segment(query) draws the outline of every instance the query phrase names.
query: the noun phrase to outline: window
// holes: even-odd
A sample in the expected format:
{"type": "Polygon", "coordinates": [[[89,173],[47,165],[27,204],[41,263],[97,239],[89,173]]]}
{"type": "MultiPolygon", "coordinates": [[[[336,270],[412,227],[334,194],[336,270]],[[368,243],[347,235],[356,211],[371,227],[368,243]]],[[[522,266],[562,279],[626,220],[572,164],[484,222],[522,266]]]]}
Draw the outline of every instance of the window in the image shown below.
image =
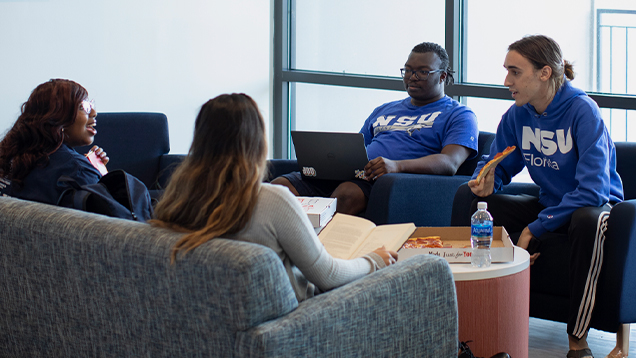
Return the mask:
{"type": "Polygon", "coordinates": [[[596,76],[596,91],[601,92],[623,94],[636,94],[636,11],[598,9],[597,14],[597,31],[598,45],[597,56],[598,60],[596,76]]]}
{"type": "Polygon", "coordinates": [[[292,34],[291,69],[340,73],[363,74],[399,77],[399,71],[413,46],[424,41],[435,42],[443,45],[445,36],[444,17],[445,5],[443,0],[427,1],[424,6],[420,0],[346,0],[323,0],[319,1],[293,1],[292,34]]]}
{"type": "Polygon", "coordinates": [[[341,132],[358,132],[367,118],[377,106],[387,102],[407,98],[406,92],[337,86],[332,86],[298,83],[295,87],[295,124],[293,128],[300,130],[341,132]]]}
{"type": "Polygon", "coordinates": [[[445,44],[445,0],[428,1],[424,6],[419,0],[397,0],[389,2],[382,0],[349,0],[345,2],[336,0],[304,1],[275,0],[275,23],[274,118],[281,118],[274,125],[274,137],[273,150],[275,157],[286,157],[293,155],[288,132],[293,129],[304,129],[358,132],[364,121],[375,107],[390,100],[406,98],[399,70],[403,66],[411,49],[417,44],[425,41],[445,44]]]}
{"type": "MultiPolygon", "coordinates": [[[[524,16],[514,16],[516,5],[505,0],[484,0],[477,2],[466,1],[466,38],[462,45],[466,62],[464,78],[467,83],[502,85],[505,75],[503,64],[508,45],[526,35],[540,33],[552,37],[560,44],[564,58],[573,64],[576,75],[572,85],[587,91],[621,94],[636,94],[636,65],[629,66],[628,58],[636,59],[636,11],[600,9],[594,10],[594,1],[588,0],[578,2],[576,7],[569,2],[557,2],[549,0],[539,0],[534,2],[532,7],[523,5],[524,16]],[[514,27],[507,26],[505,31],[501,32],[501,23],[481,20],[487,18],[494,7],[514,17],[514,27]],[[567,13],[567,31],[564,31],[563,15],[567,13]],[[571,36],[575,34],[593,34],[595,30],[598,36],[571,36]],[[541,18],[542,22],[537,22],[536,18],[541,18]],[[628,83],[632,83],[632,88],[628,88],[628,83]],[[489,39],[484,41],[476,39],[489,39]]],[[[615,109],[603,110],[604,119],[614,140],[636,140],[636,125],[629,125],[630,111],[615,109]]],[[[475,108],[480,122],[480,130],[488,130],[495,129],[502,113],[497,105],[490,110],[482,107],[475,108]]],[[[596,5],[621,6],[615,2],[596,1],[596,5]]],[[[463,101],[470,106],[477,101],[469,97],[463,101]]]]}
{"type": "Polygon", "coordinates": [[[507,100],[473,97],[466,97],[464,103],[471,108],[476,115],[480,131],[496,132],[499,123],[504,113],[514,104],[514,100],[507,100]]]}
{"type": "Polygon", "coordinates": [[[542,34],[553,38],[561,47],[565,59],[574,64],[576,75],[573,85],[587,91],[592,90],[591,71],[594,57],[593,42],[589,40],[592,28],[591,23],[593,17],[591,4],[593,0],[581,0],[576,2],[576,7],[572,2],[548,0],[536,0],[531,3],[525,2],[512,2],[505,0],[482,0],[478,1],[464,1],[467,7],[466,16],[466,38],[462,45],[465,50],[466,64],[464,81],[471,83],[502,85],[506,74],[503,64],[509,45],[527,35],[542,34]],[[497,9],[498,21],[492,21],[493,9],[497,9]]]}
{"type": "Polygon", "coordinates": [[[505,74],[503,63],[508,45],[526,35],[541,33],[554,38],[562,48],[564,58],[573,63],[576,77],[572,84],[586,91],[600,105],[606,123],[614,140],[636,141],[636,64],[636,20],[636,2],[620,0],[582,0],[575,3],[549,0],[538,0],[532,3],[501,0],[485,0],[475,1],[457,0],[411,1],[353,0],[344,2],[333,0],[318,1],[274,0],[275,12],[274,89],[274,158],[288,158],[292,153],[288,131],[293,128],[319,130],[357,131],[373,108],[387,101],[406,97],[398,71],[414,45],[424,41],[437,42],[445,47],[450,57],[456,83],[446,88],[446,93],[473,108],[478,117],[480,130],[495,131],[503,113],[512,103],[510,93],[503,85],[505,74]]]}
{"type": "Polygon", "coordinates": [[[636,142],[636,110],[630,110],[606,108],[601,108],[602,115],[613,141],[625,141],[636,142]]]}
{"type": "MultiPolygon", "coordinates": [[[[597,40],[598,44],[597,49],[596,92],[623,94],[636,94],[636,67],[635,63],[636,55],[636,10],[603,9],[597,9],[596,22],[597,40]]],[[[602,108],[603,117],[614,141],[636,141],[636,111],[632,110],[602,108]]]]}

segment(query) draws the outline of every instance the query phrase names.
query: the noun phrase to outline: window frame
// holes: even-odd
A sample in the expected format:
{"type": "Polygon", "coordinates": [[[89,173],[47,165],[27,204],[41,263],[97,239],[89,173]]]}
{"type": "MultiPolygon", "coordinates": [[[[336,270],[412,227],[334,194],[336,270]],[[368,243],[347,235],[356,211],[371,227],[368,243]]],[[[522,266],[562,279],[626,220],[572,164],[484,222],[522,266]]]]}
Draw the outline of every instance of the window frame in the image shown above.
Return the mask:
{"type": "MultiPolygon", "coordinates": [[[[290,131],[295,125],[293,96],[295,83],[305,83],[400,91],[404,90],[402,79],[398,77],[348,74],[294,69],[294,30],[295,26],[294,6],[295,0],[274,0],[273,77],[273,97],[272,156],[277,159],[289,159],[291,150],[290,131]]],[[[471,83],[464,82],[466,71],[466,52],[464,48],[465,28],[461,23],[466,16],[466,11],[462,0],[446,0],[445,23],[445,47],[451,60],[451,67],[456,70],[455,84],[445,87],[446,94],[459,101],[464,97],[475,97],[495,99],[510,99],[510,94],[506,86],[471,83]]],[[[622,95],[591,92],[586,92],[602,108],[610,108],[636,110],[636,95],[622,95]]]]}

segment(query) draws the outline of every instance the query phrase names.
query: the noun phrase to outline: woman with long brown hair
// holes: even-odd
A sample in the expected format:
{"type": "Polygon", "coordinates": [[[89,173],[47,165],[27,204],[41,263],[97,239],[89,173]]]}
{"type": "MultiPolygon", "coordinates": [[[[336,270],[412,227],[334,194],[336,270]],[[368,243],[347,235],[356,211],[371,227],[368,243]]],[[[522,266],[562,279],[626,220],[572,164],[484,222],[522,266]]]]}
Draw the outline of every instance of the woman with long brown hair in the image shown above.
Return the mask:
{"type": "MultiPolygon", "coordinates": [[[[72,148],[92,144],[96,132],[96,119],[97,113],[92,102],[88,98],[88,93],[85,88],[73,81],[62,79],[53,79],[36,87],[21,108],[21,114],[13,126],[0,142],[0,194],[51,204],[55,204],[66,187],[57,184],[60,176],[65,175],[73,179],[80,185],[97,183],[101,177],[100,172],[82,155],[72,148]]],[[[94,145],[93,149],[105,165],[110,160],[101,148],[94,145]]]]}
{"type": "Polygon", "coordinates": [[[152,221],[153,225],[166,227],[187,233],[175,244],[171,258],[173,262],[180,256],[213,239],[220,237],[261,244],[274,250],[285,265],[290,281],[299,301],[312,297],[316,293],[340,286],[394,262],[397,254],[381,248],[363,257],[352,260],[341,260],[331,257],[320,242],[306,214],[295,197],[287,188],[262,182],[265,169],[267,148],[265,134],[265,125],[255,102],[246,94],[225,94],[212,99],[203,105],[196,119],[193,143],[186,159],[175,171],[167,188],[155,211],[156,219],[152,221]],[[292,272],[298,267],[302,275],[292,272]]]}

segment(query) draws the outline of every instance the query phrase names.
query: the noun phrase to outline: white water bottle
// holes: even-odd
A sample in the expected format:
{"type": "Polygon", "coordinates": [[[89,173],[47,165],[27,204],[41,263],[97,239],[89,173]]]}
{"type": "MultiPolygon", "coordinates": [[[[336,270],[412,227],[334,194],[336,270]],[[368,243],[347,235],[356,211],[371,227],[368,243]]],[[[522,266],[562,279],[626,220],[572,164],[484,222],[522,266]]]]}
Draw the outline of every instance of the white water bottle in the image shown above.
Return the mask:
{"type": "Polygon", "coordinates": [[[487,202],[478,202],[478,210],[471,216],[471,245],[472,249],[471,260],[472,267],[489,267],[491,264],[491,258],[490,247],[492,242],[493,228],[493,218],[487,210],[487,202]]]}

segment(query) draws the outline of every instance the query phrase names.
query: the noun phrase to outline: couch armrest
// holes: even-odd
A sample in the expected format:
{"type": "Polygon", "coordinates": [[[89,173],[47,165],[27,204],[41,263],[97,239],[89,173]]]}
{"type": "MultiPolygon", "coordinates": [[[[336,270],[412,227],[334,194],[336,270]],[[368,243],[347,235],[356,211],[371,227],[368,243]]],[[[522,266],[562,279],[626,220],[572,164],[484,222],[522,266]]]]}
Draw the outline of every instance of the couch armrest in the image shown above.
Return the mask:
{"type": "Polygon", "coordinates": [[[282,175],[299,170],[298,165],[296,160],[286,159],[271,159],[267,161],[267,171],[265,181],[269,182],[274,179],[282,175]]]}
{"type": "Polygon", "coordinates": [[[394,173],[381,176],[374,185],[370,195],[365,216],[377,224],[414,222],[416,226],[449,226],[450,222],[453,198],[458,187],[469,180],[469,176],[456,175],[448,176],[421,174],[394,173]]]}
{"type": "Polygon", "coordinates": [[[533,183],[511,183],[505,186],[501,190],[496,193],[501,194],[509,194],[514,195],[525,194],[534,196],[539,198],[539,190],[540,190],[539,186],[533,183]]]}
{"type": "MultiPolygon", "coordinates": [[[[423,174],[393,173],[381,176],[373,186],[366,211],[363,215],[377,224],[414,222],[418,226],[449,226],[453,197],[458,187],[463,183],[468,181],[471,177],[461,175],[447,176],[423,174]]],[[[270,159],[268,163],[269,174],[268,181],[287,173],[298,170],[297,161],[284,159],[270,159]]]]}
{"type": "Polygon", "coordinates": [[[237,356],[245,357],[352,356],[386,357],[391,356],[448,357],[457,355],[458,329],[456,296],[453,278],[449,265],[444,259],[431,255],[419,255],[403,261],[339,288],[301,303],[296,310],[282,317],[237,334],[237,356]]]}
{"type": "Polygon", "coordinates": [[[157,181],[157,188],[161,190],[165,189],[166,185],[167,185],[172,174],[176,168],[186,157],[186,155],[178,154],[166,154],[160,157],[160,164],[159,175],[157,181]]]}
{"type": "Polygon", "coordinates": [[[604,259],[599,283],[594,315],[592,322],[592,327],[612,332],[617,332],[619,323],[636,323],[636,317],[636,272],[636,229],[636,200],[627,200],[616,205],[612,208],[608,222],[604,250],[604,259]]]}
{"type": "MultiPolygon", "coordinates": [[[[470,218],[472,214],[470,211],[471,203],[476,196],[472,194],[471,190],[468,188],[467,184],[463,184],[457,189],[452,202],[451,226],[470,226],[470,218]]],[[[500,194],[510,194],[512,195],[525,194],[539,197],[539,187],[533,183],[512,183],[496,193],[500,194]]]]}

